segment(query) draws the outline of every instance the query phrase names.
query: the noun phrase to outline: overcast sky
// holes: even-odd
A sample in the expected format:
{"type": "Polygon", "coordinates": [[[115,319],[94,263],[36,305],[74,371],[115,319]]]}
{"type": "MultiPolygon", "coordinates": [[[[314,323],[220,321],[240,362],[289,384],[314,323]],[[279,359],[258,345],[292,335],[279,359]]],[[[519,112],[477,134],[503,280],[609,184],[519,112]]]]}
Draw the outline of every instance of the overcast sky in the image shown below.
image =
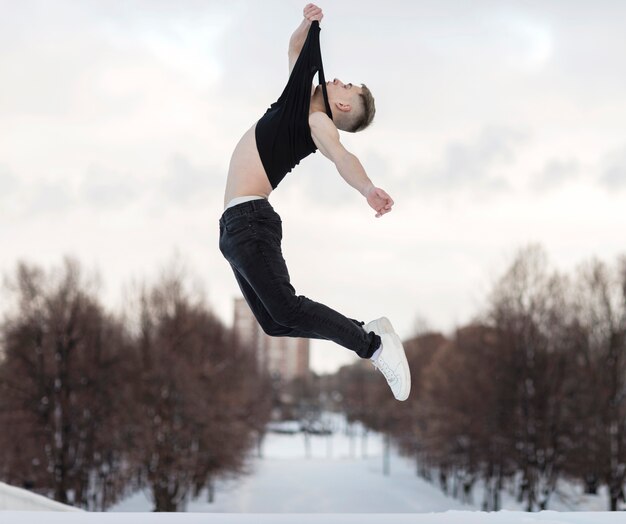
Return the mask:
{"type": "MultiPolygon", "coordinates": [[[[343,144],[360,158],[370,178],[395,199],[393,211],[377,220],[363,197],[343,181],[333,165],[318,152],[304,159],[281,183],[269,200],[283,219],[283,251],[296,292],[365,322],[386,314],[404,339],[413,333],[416,317],[447,333],[480,311],[493,279],[502,273],[517,249],[530,242],[543,243],[554,266],[567,272],[594,255],[610,263],[625,251],[626,211],[626,2],[561,0],[520,2],[431,0],[374,2],[345,0],[318,4],[324,11],[320,37],[326,78],[367,84],[375,96],[377,111],[373,126],[360,134],[341,134],[343,144]]],[[[208,0],[0,1],[0,272],[7,274],[20,258],[51,269],[69,253],[103,276],[102,297],[112,310],[121,303],[124,286],[134,277],[153,279],[177,252],[206,287],[207,300],[227,325],[232,323],[234,297],[242,296],[229,266],[218,250],[218,228],[230,155],[239,138],[280,94],[288,78],[287,40],[300,21],[305,1],[214,1],[208,0]]],[[[328,372],[359,357],[347,349],[325,341],[312,341],[314,369],[328,372]]]]}

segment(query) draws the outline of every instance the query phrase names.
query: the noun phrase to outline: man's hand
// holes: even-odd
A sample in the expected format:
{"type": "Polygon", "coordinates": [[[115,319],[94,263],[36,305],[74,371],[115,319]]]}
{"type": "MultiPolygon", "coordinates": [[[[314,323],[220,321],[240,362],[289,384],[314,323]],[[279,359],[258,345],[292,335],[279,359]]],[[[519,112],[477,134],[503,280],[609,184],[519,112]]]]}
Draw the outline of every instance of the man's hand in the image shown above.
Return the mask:
{"type": "Polygon", "coordinates": [[[391,198],[383,189],[373,186],[372,186],[366,194],[367,202],[373,209],[377,211],[376,218],[380,217],[391,210],[394,202],[391,198]]]}
{"type": "Polygon", "coordinates": [[[289,43],[289,48],[288,52],[289,60],[289,74],[291,74],[305,41],[313,20],[321,21],[323,17],[322,9],[313,4],[307,4],[303,10],[304,17],[298,27],[291,36],[289,43]]]}
{"type": "Polygon", "coordinates": [[[320,23],[323,17],[322,9],[317,6],[313,4],[307,4],[303,10],[303,16],[309,23],[316,20],[320,23]]]}

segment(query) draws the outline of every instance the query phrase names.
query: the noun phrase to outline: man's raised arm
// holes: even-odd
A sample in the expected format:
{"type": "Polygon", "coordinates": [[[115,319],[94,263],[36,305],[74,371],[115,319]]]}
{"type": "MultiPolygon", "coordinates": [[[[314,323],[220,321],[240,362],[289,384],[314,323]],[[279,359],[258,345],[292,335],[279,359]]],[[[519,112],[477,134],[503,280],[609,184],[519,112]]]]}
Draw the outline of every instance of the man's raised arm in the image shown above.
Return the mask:
{"type": "Polygon", "coordinates": [[[303,14],[304,18],[301,23],[291,36],[289,43],[288,55],[289,57],[289,71],[290,75],[306,39],[311,24],[313,20],[321,21],[323,17],[322,9],[313,4],[307,4],[303,10],[303,14]]]}

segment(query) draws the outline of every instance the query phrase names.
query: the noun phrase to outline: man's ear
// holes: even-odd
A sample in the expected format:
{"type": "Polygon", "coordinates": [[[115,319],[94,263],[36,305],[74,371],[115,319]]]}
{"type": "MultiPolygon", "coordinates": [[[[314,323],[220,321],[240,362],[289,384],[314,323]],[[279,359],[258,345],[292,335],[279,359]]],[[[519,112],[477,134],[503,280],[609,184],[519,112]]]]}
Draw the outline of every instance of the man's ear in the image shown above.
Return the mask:
{"type": "Polygon", "coordinates": [[[351,105],[348,103],[340,102],[342,101],[337,101],[336,103],[335,101],[335,105],[340,111],[345,112],[349,112],[351,109],[351,105]]]}

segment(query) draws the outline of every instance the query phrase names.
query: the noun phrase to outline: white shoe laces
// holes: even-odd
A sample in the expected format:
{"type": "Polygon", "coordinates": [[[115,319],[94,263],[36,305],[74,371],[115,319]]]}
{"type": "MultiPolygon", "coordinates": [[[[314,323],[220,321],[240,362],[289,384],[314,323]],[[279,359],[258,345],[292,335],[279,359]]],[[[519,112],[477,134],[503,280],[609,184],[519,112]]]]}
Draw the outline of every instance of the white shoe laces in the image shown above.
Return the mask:
{"type": "Polygon", "coordinates": [[[382,354],[376,361],[373,361],[374,366],[382,372],[388,382],[390,383],[394,382],[398,380],[398,378],[396,374],[385,361],[381,358],[382,354]]]}

